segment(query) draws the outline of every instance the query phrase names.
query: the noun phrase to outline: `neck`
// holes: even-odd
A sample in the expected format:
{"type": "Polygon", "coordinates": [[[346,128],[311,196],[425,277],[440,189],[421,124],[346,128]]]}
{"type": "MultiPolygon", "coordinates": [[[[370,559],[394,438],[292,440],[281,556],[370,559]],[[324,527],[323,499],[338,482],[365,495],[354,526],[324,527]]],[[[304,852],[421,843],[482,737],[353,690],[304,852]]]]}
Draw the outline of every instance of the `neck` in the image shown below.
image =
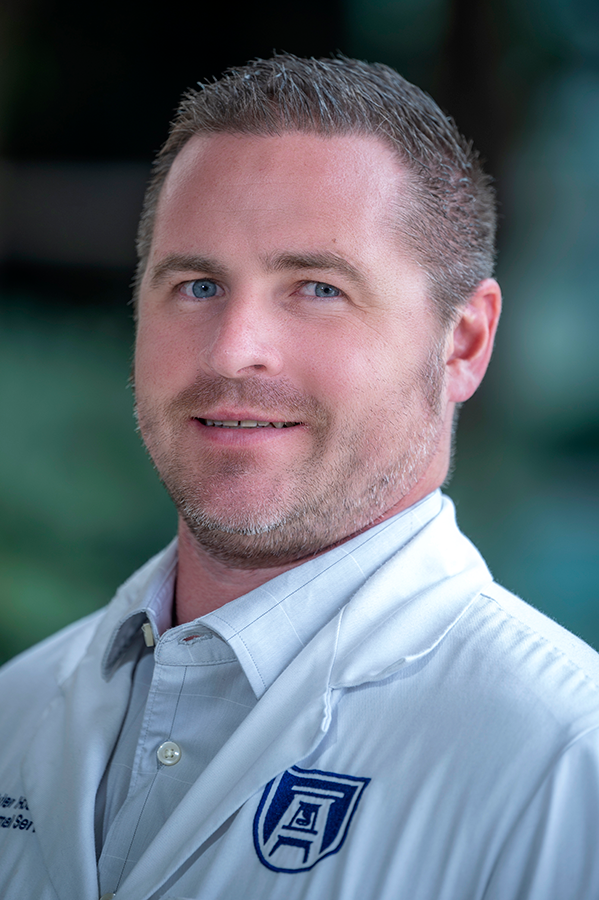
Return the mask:
{"type": "Polygon", "coordinates": [[[206,614],[243,595],[301,563],[301,561],[265,568],[238,568],[213,558],[197,542],[184,522],[180,519],[178,532],[179,538],[178,565],[176,591],[176,624],[187,622],[206,614]]]}
{"type": "MultiPolygon", "coordinates": [[[[237,567],[214,558],[199,545],[184,522],[179,520],[179,551],[176,590],[176,625],[196,619],[257,588],[281,574],[303,563],[306,559],[300,559],[276,566],[252,569],[237,567]]],[[[340,544],[414,505],[439,485],[434,483],[414,496],[412,492],[400,502],[361,529],[345,537],[332,546],[340,544]]],[[[318,556],[332,548],[325,547],[318,556]]]]}

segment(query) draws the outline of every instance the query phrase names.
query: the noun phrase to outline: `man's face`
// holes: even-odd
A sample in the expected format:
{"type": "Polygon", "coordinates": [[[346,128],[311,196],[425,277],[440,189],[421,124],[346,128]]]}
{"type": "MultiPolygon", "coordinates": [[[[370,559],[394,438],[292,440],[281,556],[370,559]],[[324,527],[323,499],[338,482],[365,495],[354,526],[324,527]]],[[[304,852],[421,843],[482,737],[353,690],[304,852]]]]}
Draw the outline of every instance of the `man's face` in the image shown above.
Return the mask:
{"type": "Polygon", "coordinates": [[[425,273],[403,254],[390,217],[405,194],[404,177],[391,151],[377,139],[353,136],[328,138],[292,132],[279,137],[224,135],[192,138],[177,157],[160,196],[149,263],[141,286],[135,372],[138,415],[143,438],[185,524],[208,553],[235,566],[260,567],[295,561],[326,548],[424,496],[444,479],[448,414],[443,391],[443,337],[427,295],[425,273]]]}

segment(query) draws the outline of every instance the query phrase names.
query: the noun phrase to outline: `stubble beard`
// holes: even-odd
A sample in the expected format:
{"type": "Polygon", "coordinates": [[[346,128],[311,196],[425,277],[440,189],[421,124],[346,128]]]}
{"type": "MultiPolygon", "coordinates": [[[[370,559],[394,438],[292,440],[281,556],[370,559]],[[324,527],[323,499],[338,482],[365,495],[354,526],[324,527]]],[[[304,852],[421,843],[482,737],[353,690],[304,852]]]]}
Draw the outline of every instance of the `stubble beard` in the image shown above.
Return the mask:
{"type": "MultiPolygon", "coordinates": [[[[300,394],[290,385],[252,380],[233,382],[223,378],[200,379],[165,408],[157,412],[138,402],[135,410],[142,435],[159,476],[194,539],[209,556],[235,568],[264,568],[306,559],[366,528],[408,493],[417,484],[438,446],[442,427],[441,403],[444,369],[437,349],[433,350],[423,371],[418,372],[400,399],[393,397],[396,413],[393,421],[365,436],[369,424],[357,420],[344,428],[343,449],[332,463],[327,463],[332,415],[314,398],[300,394]],[[194,480],[187,461],[177,450],[177,423],[186,422],[198,410],[223,402],[255,409],[285,410],[286,421],[310,422],[314,451],[300,467],[281,472],[281,483],[291,484],[292,501],[274,491],[268,496],[257,494],[250,507],[230,509],[226,515],[209,512],[210,472],[194,480]],[[395,432],[403,436],[397,457],[390,460],[386,444],[395,432]]],[[[252,452],[227,457],[215,473],[227,490],[226,479],[251,478],[252,452]]]]}

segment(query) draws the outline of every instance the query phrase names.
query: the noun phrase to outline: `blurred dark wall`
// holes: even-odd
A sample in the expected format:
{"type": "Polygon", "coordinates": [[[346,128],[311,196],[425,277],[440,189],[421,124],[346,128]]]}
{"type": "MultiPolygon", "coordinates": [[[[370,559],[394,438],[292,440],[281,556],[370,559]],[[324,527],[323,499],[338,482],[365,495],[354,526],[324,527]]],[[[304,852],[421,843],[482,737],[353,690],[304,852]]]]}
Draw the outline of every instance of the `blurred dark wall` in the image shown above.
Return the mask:
{"type": "Polygon", "coordinates": [[[134,234],[148,169],[183,90],[232,66],[279,49],[315,57],[339,51],[390,64],[429,91],[475,143],[496,180],[501,209],[499,274],[507,301],[494,361],[484,386],[462,413],[455,475],[449,489],[457,504],[460,523],[481,547],[496,577],[599,647],[599,618],[596,606],[599,569],[599,357],[595,349],[599,312],[596,269],[599,247],[599,11],[587,0],[313,0],[285,8],[271,1],[231,11],[225,5],[184,10],[176,3],[152,16],[140,1],[83,7],[71,0],[4,0],[0,10],[0,332],[0,405],[5,439],[0,446],[0,655],[6,657],[108,600],[117,584],[174,534],[174,515],[134,434],[128,383],[132,338],[129,286],[134,264],[134,234]]]}

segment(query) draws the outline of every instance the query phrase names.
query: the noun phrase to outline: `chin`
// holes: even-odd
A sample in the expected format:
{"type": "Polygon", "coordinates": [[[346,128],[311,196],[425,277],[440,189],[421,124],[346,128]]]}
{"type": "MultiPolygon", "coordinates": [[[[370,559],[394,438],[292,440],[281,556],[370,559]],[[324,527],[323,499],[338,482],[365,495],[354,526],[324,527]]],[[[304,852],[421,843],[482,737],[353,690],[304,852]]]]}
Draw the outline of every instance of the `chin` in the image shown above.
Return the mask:
{"type": "Polygon", "coordinates": [[[184,521],[193,538],[200,548],[211,557],[230,566],[237,568],[265,568],[297,561],[314,555],[322,550],[322,538],[307,534],[306,530],[299,521],[292,523],[285,521],[264,523],[250,522],[235,524],[212,520],[204,515],[193,515],[188,511],[180,511],[184,521]]]}

